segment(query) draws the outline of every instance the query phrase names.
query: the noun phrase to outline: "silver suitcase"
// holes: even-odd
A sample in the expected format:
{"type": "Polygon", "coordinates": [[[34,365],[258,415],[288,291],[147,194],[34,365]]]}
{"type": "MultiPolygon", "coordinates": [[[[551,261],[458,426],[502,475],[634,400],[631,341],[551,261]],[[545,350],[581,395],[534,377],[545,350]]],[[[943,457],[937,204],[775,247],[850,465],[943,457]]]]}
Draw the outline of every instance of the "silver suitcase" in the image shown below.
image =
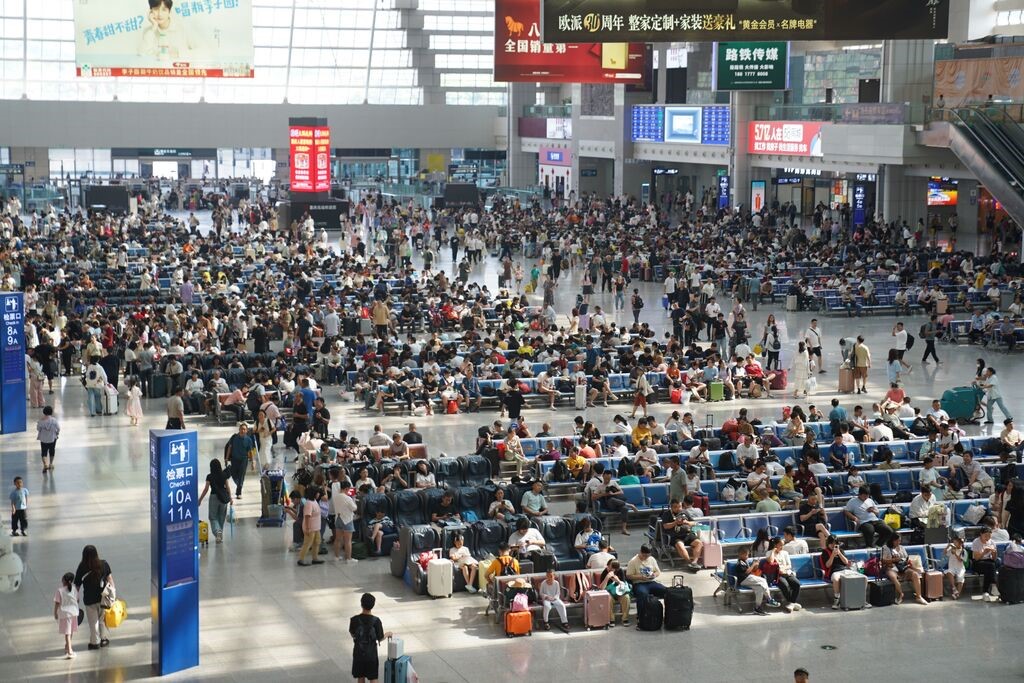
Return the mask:
{"type": "Polygon", "coordinates": [[[844,574],[840,576],[840,608],[844,610],[859,610],[864,608],[867,603],[867,593],[868,581],[866,576],[862,574],[855,576],[851,574],[844,574]]]}

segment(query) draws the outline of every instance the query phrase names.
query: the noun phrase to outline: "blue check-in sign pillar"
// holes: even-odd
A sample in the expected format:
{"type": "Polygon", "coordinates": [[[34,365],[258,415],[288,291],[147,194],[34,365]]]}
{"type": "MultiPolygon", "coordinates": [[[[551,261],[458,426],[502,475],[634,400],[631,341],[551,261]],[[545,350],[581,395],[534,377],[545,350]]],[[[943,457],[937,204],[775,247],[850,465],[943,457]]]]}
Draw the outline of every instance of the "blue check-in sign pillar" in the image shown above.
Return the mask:
{"type": "Polygon", "coordinates": [[[198,666],[199,661],[198,505],[198,448],[197,433],[193,430],[151,430],[150,435],[151,526],[151,573],[152,648],[153,666],[159,676],[198,666]]]}
{"type": "Polygon", "coordinates": [[[24,298],[21,292],[10,292],[0,295],[0,313],[3,323],[0,338],[0,433],[5,434],[25,432],[27,427],[26,385],[24,323],[24,298]]]}

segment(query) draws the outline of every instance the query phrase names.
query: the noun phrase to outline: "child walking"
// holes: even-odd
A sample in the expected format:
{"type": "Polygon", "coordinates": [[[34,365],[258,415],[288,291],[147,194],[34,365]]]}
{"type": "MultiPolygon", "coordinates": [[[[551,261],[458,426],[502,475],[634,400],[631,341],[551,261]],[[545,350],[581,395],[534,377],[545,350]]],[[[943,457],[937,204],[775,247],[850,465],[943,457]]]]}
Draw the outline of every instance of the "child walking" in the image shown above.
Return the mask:
{"type": "Polygon", "coordinates": [[[27,511],[29,492],[24,486],[22,477],[18,476],[13,479],[14,486],[9,497],[11,505],[11,515],[12,536],[19,536],[18,528],[20,524],[21,536],[27,536],[27,511]]]}
{"type": "Polygon", "coordinates": [[[74,585],[74,573],[68,572],[62,576],[61,583],[54,595],[54,617],[58,622],[58,632],[64,636],[64,651],[66,659],[73,659],[76,655],[72,647],[72,639],[78,628],[79,605],[78,592],[74,585]]]}
{"type": "Polygon", "coordinates": [[[128,398],[126,409],[126,413],[129,417],[131,426],[137,426],[140,420],[143,415],[141,403],[142,392],[138,385],[138,380],[133,377],[128,380],[127,394],[128,398]]]}

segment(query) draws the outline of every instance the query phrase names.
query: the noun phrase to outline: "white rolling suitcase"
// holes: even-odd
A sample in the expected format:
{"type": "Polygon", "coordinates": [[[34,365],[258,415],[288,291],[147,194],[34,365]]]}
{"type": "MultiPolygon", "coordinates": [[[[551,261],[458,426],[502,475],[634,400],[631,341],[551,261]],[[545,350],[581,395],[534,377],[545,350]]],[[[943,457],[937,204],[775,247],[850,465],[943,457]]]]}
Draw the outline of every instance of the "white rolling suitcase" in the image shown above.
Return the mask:
{"type": "Polygon", "coordinates": [[[786,301],[786,310],[789,312],[797,312],[799,307],[798,302],[798,295],[788,295],[786,301]]]}
{"type": "Polygon", "coordinates": [[[442,557],[442,549],[434,549],[435,559],[430,560],[427,566],[427,593],[431,598],[451,597],[453,590],[454,565],[452,561],[442,557]]]}
{"type": "Polygon", "coordinates": [[[109,415],[114,415],[118,414],[119,408],[119,396],[117,390],[109,385],[105,388],[104,395],[104,414],[109,415]]]}
{"type": "Polygon", "coordinates": [[[574,388],[574,406],[576,410],[586,410],[588,386],[585,384],[576,384],[574,388]]]}

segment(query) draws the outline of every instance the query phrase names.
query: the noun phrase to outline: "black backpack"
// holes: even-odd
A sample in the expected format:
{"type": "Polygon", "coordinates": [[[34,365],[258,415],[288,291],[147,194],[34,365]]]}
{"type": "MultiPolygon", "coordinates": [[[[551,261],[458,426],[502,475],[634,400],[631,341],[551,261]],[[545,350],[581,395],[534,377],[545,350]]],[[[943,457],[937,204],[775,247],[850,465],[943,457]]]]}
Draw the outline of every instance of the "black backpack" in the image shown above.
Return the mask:
{"type": "Polygon", "coordinates": [[[916,338],[912,335],[908,333],[906,345],[906,350],[910,350],[913,348],[916,338]]]}
{"type": "Polygon", "coordinates": [[[558,482],[566,482],[569,478],[569,471],[566,464],[563,460],[559,459],[554,464],[551,473],[551,481],[558,482]]]}
{"type": "Polygon", "coordinates": [[[726,451],[720,456],[718,468],[720,470],[735,470],[737,469],[734,452],[732,451],[726,451]]]}
{"type": "Polygon", "coordinates": [[[872,462],[883,462],[890,455],[892,455],[892,451],[888,446],[883,444],[873,451],[872,462]]]}
{"type": "Polygon", "coordinates": [[[638,309],[644,308],[644,302],[642,298],[637,294],[634,298],[634,307],[638,309]]]}

